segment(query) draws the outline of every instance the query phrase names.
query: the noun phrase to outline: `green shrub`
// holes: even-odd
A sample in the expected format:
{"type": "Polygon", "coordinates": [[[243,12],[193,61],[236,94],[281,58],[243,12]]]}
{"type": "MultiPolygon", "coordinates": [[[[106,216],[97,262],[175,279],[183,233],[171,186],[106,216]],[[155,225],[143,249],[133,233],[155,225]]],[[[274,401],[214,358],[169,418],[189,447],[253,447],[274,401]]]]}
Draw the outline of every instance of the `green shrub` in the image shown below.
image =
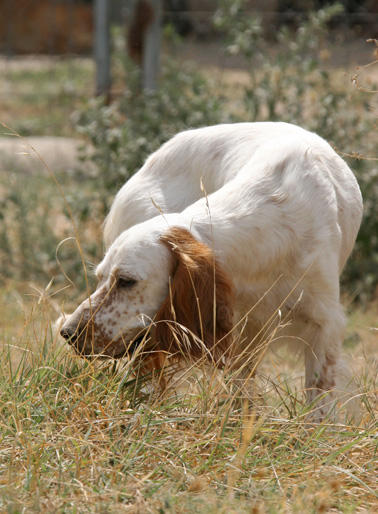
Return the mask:
{"type": "Polygon", "coordinates": [[[104,193],[104,215],[108,208],[111,197],[128,178],[141,166],[148,155],[154,151],[164,142],[180,131],[188,128],[215,124],[225,120],[226,116],[221,113],[220,102],[214,95],[207,80],[199,73],[187,66],[169,60],[163,67],[159,91],[144,93],[140,91],[138,69],[130,63],[125,63],[127,71],[125,89],[121,97],[109,106],[105,106],[101,98],[90,101],[86,109],[74,114],[74,119],[80,132],[91,142],[93,149],[83,157],[92,160],[95,165],[94,176],[99,188],[104,193]]]}

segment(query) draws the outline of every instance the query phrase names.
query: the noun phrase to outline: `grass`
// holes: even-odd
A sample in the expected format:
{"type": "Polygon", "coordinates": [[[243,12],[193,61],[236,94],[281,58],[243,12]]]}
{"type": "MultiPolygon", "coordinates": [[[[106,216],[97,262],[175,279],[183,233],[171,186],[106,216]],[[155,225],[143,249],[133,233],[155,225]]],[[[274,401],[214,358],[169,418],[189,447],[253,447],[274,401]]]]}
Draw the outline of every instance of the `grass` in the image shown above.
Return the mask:
{"type": "Polygon", "coordinates": [[[93,94],[94,86],[94,69],[93,60],[80,58],[73,59],[45,58],[41,57],[32,59],[22,58],[7,62],[4,58],[0,60],[0,70],[2,74],[0,89],[0,120],[24,136],[33,135],[50,135],[71,137],[75,133],[73,125],[70,120],[70,114],[81,105],[93,94]]]}
{"type": "MultiPolygon", "coordinates": [[[[74,281],[81,292],[85,287],[80,257],[75,241],[68,210],[73,212],[79,232],[83,238],[83,244],[87,260],[91,262],[100,260],[102,247],[101,238],[101,224],[103,216],[97,206],[101,198],[91,177],[63,172],[55,174],[65,193],[67,204],[47,171],[30,172],[28,167],[23,168],[3,160],[0,169],[0,276],[10,278],[16,283],[32,282],[36,288],[43,289],[53,277],[56,287],[65,287],[67,276],[74,281]],[[79,180],[82,187],[76,187],[79,180]]],[[[74,294],[78,295],[77,289],[74,294]]]]}
{"type": "Polygon", "coordinates": [[[360,423],[339,423],[305,424],[303,414],[305,410],[300,366],[284,354],[269,354],[262,366],[258,383],[260,400],[253,406],[232,401],[228,395],[214,394],[215,383],[207,378],[198,378],[197,386],[159,396],[152,391],[139,389],[126,363],[90,363],[73,356],[55,339],[50,320],[55,317],[54,307],[48,295],[32,300],[16,293],[10,286],[1,290],[0,305],[3,315],[0,330],[2,345],[0,380],[0,486],[1,510],[8,512],[222,512],[374,512],[378,499],[376,487],[377,461],[376,389],[377,366],[374,362],[376,335],[369,327],[378,325],[374,312],[354,312],[348,332],[348,351],[362,389],[362,418],[360,423]]]}

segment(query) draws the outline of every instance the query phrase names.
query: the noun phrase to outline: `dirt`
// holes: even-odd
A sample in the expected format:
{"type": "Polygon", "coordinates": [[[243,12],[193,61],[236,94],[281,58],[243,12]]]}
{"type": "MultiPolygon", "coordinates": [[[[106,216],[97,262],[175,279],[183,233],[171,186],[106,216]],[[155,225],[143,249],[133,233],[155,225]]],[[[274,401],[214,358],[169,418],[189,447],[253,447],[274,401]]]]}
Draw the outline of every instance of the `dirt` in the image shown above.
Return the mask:
{"type": "Polygon", "coordinates": [[[79,162],[79,155],[78,148],[82,142],[74,138],[56,137],[2,137],[0,140],[0,170],[19,169],[26,170],[31,173],[40,172],[48,172],[48,167],[52,171],[71,171],[75,169],[79,162]]]}

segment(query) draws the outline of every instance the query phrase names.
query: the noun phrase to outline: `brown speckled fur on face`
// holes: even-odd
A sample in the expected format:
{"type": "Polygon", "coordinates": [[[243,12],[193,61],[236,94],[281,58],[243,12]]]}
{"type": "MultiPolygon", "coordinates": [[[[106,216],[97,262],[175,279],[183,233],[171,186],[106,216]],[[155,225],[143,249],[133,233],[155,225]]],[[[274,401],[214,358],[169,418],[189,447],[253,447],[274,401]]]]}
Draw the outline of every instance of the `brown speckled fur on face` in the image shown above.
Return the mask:
{"type": "Polygon", "coordinates": [[[98,290],[95,297],[91,296],[90,306],[83,310],[77,328],[77,338],[74,344],[75,351],[84,356],[99,354],[110,356],[116,356],[126,353],[127,349],[127,345],[121,335],[115,339],[111,337],[111,327],[115,326],[115,321],[110,318],[119,314],[117,300],[117,292],[115,283],[108,289],[104,286],[98,290]],[[100,320],[104,310],[109,318],[106,323],[100,320]],[[109,326],[109,331],[106,327],[109,326]]]}
{"type": "Polygon", "coordinates": [[[197,358],[203,355],[205,346],[207,355],[219,365],[220,359],[230,346],[233,317],[233,288],[231,282],[214,257],[213,253],[209,247],[198,241],[185,229],[175,227],[170,229],[161,237],[161,241],[169,248],[173,258],[173,268],[169,294],[156,314],[154,327],[152,331],[152,338],[159,349],[180,355],[180,353],[197,358]],[[184,344],[183,340],[189,341],[191,345],[184,344]],[[196,339],[197,337],[203,344],[196,339]]]}

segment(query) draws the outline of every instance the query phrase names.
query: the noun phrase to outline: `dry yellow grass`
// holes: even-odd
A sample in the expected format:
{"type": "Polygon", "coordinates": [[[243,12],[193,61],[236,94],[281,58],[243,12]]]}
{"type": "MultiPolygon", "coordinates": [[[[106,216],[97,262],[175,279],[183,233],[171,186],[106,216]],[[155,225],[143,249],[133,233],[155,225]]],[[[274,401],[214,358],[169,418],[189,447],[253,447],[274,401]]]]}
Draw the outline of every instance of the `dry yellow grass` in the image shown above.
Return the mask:
{"type": "Polygon", "coordinates": [[[289,361],[287,354],[268,354],[260,369],[259,400],[256,404],[234,401],[223,392],[215,394],[214,382],[206,376],[199,380],[197,387],[169,393],[163,397],[139,389],[125,363],[91,364],[71,355],[53,336],[50,320],[55,316],[49,297],[30,299],[10,288],[1,290],[0,305],[3,315],[0,327],[2,347],[2,365],[0,377],[0,478],[1,510],[11,512],[52,512],[206,512],[375,512],[377,504],[376,401],[377,384],[376,333],[378,322],[374,309],[368,312],[356,311],[352,314],[346,346],[361,387],[362,421],[357,425],[349,422],[313,424],[305,423],[300,364],[289,361]]]}

